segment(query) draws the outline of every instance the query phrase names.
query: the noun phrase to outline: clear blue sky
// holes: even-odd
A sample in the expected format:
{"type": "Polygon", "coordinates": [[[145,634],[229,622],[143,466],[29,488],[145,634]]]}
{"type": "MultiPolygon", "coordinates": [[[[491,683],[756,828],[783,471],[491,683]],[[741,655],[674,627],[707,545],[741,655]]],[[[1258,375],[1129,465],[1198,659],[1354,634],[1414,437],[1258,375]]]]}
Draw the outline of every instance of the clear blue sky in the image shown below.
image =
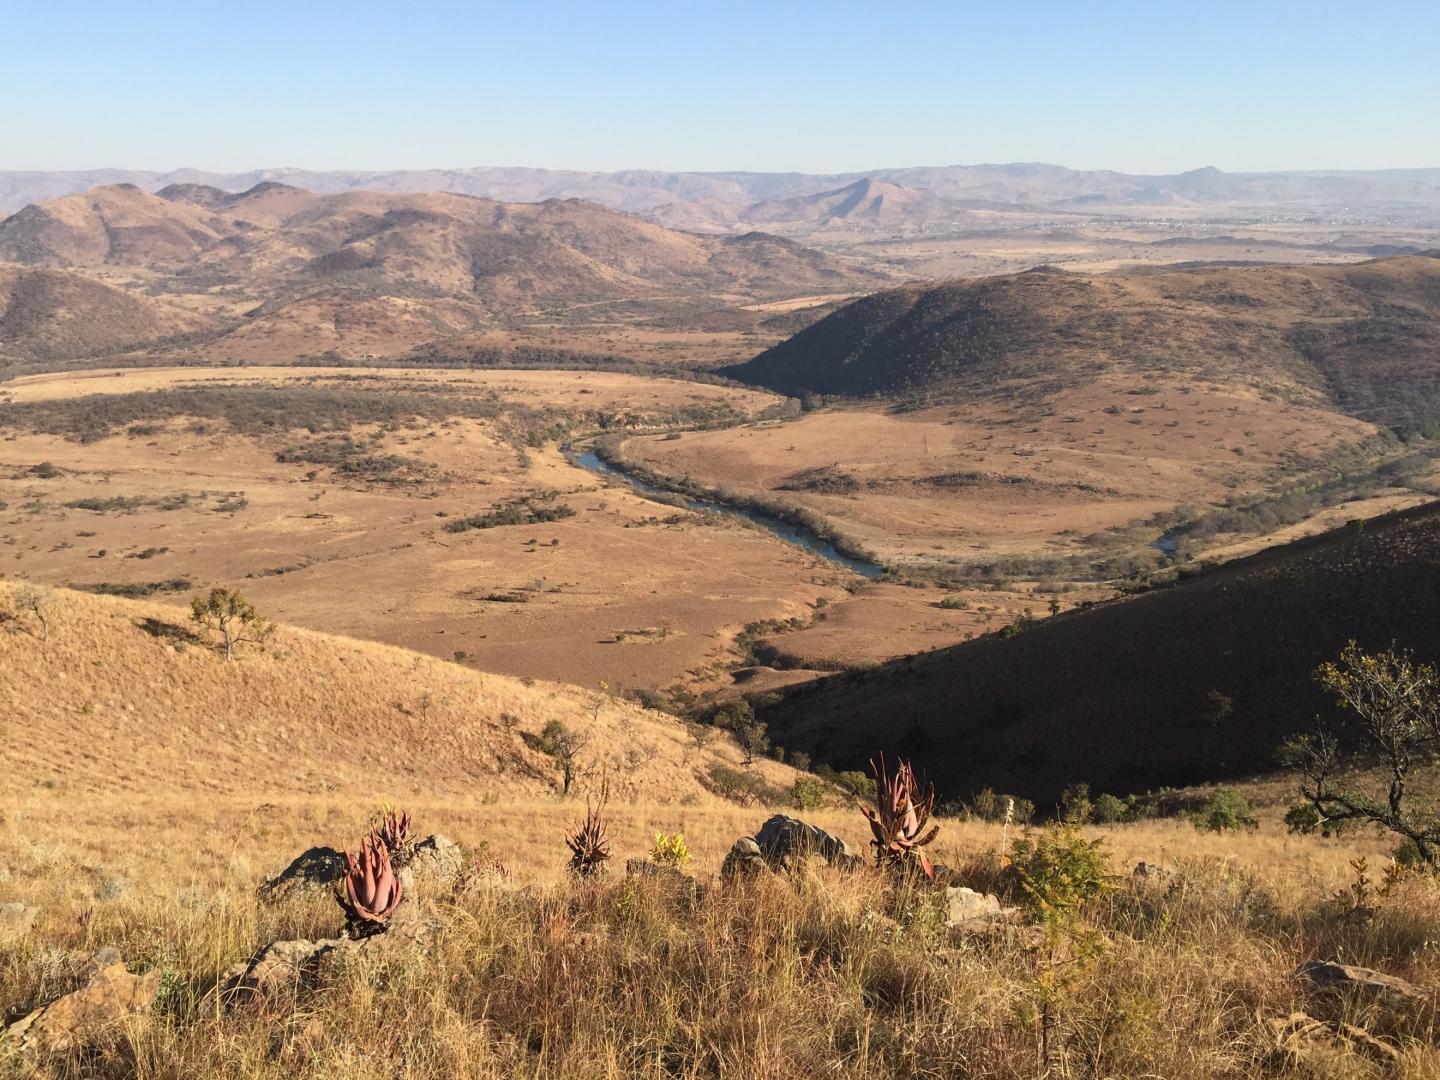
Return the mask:
{"type": "Polygon", "coordinates": [[[1440,0],[1293,3],[1267,2],[962,3],[469,3],[143,2],[137,4],[0,0],[0,169],[296,167],[366,169],[516,165],[592,169],[629,168],[838,171],[898,165],[1030,161],[1139,172],[1168,172],[1209,164],[1229,170],[1440,166],[1440,0]]]}

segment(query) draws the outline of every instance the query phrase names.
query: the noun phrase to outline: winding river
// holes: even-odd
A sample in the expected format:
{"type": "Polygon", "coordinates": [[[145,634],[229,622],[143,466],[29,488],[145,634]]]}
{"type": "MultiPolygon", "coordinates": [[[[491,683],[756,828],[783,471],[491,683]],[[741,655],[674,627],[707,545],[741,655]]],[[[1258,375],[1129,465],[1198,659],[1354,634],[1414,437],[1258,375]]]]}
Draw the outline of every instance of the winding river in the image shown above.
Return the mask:
{"type": "Polygon", "coordinates": [[[886,570],[879,564],[845,554],[828,541],[802,526],[773,516],[757,509],[718,502],[698,500],[671,492],[650,483],[604,460],[592,450],[572,450],[567,455],[575,464],[595,474],[622,480],[639,494],[649,497],[664,496],[667,504],[679,498],[687,509],[694,511],[718,513],[748,521],[762,528],[784,541],[870,579],[880,579],[886,570]]]}

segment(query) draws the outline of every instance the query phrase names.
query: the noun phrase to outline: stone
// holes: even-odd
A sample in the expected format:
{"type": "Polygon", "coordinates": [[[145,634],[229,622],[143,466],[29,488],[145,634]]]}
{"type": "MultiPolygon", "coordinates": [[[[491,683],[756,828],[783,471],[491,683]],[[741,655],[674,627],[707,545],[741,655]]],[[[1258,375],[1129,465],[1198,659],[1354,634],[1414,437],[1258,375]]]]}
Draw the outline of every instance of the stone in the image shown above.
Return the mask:
{"type": "Polygon", "coordinates": [[[269,902],[279,901],[292,893],[331,887],[342,877],[345,867],[343,853],[328,847],[312,847],[297,857],[278,875],[262,884],[258,891],[261,900],[269,902]]]}
{"type": "Polygon", "coordinates": [[[466,861],[464,852],[460,845],[444,836],[435,834],[417,842],[398,854],[394,862],[398,870],[409,870],[413,880],[404,882],[407,891],[416,886],[425,895],[447,894],[455,892],[464,879],[466,861]]]}
{"type": "Polygon", "coordinates": [[[806,856],[812,854],[819,855],[832,865],[837,865],[848,869],[859,865],[863,860],[851,851],[844,841],[823,830],[797,819],[782,814],[774,816],[765,822],[753,837],[766,862],[773,867],[789,869],[806,856]]]}
{"type": "Polygon", "coordinates": [[[301,939],[276,941],[260,949],[249,960],[233,966],[222,975],[219,986],[222,999],[231,1004],[241,1003],[250,998],[274,996],[278,994],[294,994],[314,988],[327,961],[338,954],[353,950],[364,943],[342,938],[312,940],[301,939]]]}
{"type": "Polygon", "coordinates": [[[947,887],[945,891],[947,907],[947,921],[951,925],[977,919],[988,919],[1001,913],[1003,909],[1001,903],[997,897],[991,894],[981,893],[966,887],[947,887]]]}
{"type": "Polygon", "coordinates": [[[721,866],[721,877],[732,878],[743,876],[752,876],[762,873],[768,873],[770,869],[757,842],[754,837],[746,836],[736,840],[721,866]]]}
{"type": "Polygon", "coordinates": [[[1367,968],[1330,961],[1312,961],[1298,967],[1297,974],[1319,988],[1360,989],[1367,991],[1392,1004],[1398,1005],[1429,1002],[1434,996],[1430,991],[1402,979],[1367,968]]]}
{"type": "Polygon", "coordinates": [[[16,940],[27,935],[40,913],[40,908],[17,902],[0,904],[0,941],[16,940]]]}
{"type": "Polygon", "coordinates": [[[1267,1025],[1275,1037],[1277,1049],[1314,1068],[1329,1064],[1334,1067],[1328,1071],[1337,1075],[1354,1076],[1363,1075],[1354,1067],[1356,1055],[1367,1060],[1380,1068],[1370,1071],[1369,1075],[1381,1075],[1403,1063],[1399,1049],[1377,1038],[1362,1028],[1344,1022],[1320,1020],[1302,1012],[1295,1012],[1286,1017],[1268,1019],[1267,1025]]]}
{"type": "Polygon", "coordinates": [[[156,969],[140,976],[130,975],[123,963],[114,963],[96,972],[85,987],[34,1010],[7,1029],[0,1040],[16,1046],[23,1052],[40,1050],[60,1052],[89,1045],[130,1018],[143,1014],[152,1007],[160,989],[160,975],[156,969]]]}

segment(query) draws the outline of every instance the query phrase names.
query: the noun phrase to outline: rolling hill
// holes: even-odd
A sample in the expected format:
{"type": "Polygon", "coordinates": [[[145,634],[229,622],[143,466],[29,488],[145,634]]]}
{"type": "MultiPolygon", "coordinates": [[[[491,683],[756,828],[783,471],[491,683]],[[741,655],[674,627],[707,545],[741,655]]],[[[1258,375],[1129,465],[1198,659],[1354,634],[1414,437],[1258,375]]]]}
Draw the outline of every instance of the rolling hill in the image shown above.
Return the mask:
{"type": "Polygon", "coordinates": [[[1051,804],[1064,784],[1088,780],[1094,790],[1125,793],[1261,773],[1274,767],[1274,750],[1289,735],[1312,728],[1315,716],[1330,709],[1310,675],[1319,663],[1336,656],[1349,638],[1374,651],[1396,642],[1432,662],[1440,658],[1440,628],[1433,616],[1440,599],[1440,504],[1426,505],[1281,546],[1183,579],[1179,584],[1045,619],[1015,634],[995,634],[872,669],[802,684],[760,701],[757,710],[777,742],[845,768],[861,767],[879,750],[912,754],[948,796],[966,796],[988,786],[1051,804]],[[1216,716],[1210,696],[1218,691],[1234,704],[1228,715],[1216,716]]]}
{"type": "Polygon", "coordinates": [[[885,278],[779,237],[753,232],[719,237],[682,233],[576,199],[511,205],[457,194],[317,193],[269,181],[237,194],[199,184],[173,184],[154,195],[125,183],[26,207],[0,223],[0,260],[35,269],[66,269],[98,276],[127,291],[172,294],[236,333],[219,346],[228,356],[272,359],[327,351],[390,352],[508,320],[566,320],[704,308],[873,287],[885,278]]]}
{"type": "Polygon", "coordinates": [[[0,358],[65,359],[123,350],[141,344],[201,333],[213,328],[212,320],[143,294],[120,289],[77,273],[0,266],[0,358]]]}
{"type": "Polygon", "coordinates": [[[991,397],[1003,388],[1045,393],[1117,373],[1137,380],[1174,371],[1194,380],[1224,381],[1322,406],[1401,432],[1440,432],[1440,254],[1434,253],[1326,267],[1228,267],[1085,275],[1044,268],[993,278],[887,290],[857,300],[725,374],[749,383],[789,393],[964,402],[991,397]]]}
{"type": "MultiPolygon", "coordinates": [[[[617,794],[665,803],[707,796],[701,778],[710,764],[739,762],[739,749],[715,739],[705,751],[693,751],[679,722],[594,691],[485,673],[398,648],[281,626],[265,651],[243,648],[232,665],[192,634],[181,609],[57,589],[47,610],[48,640],[32,616],[12,610],[17,585],[0,581],[0,667],[7,675],[0,683],[0,761],[13,791],[61,783],[71,792],[92,795],[151,789],[253,798],[370,790],[374,798],[411,796],[484,798],[548,795],[557,790],[555,763],[536,747],[544,723],[558,719],[587,739],[581,779],[587,787],[605,772],[617,794]],[[643,749],[641,760],[626,751],[643,749]]],[[[770,780],[788,785],[792,770],[767,761],[760,766],[770,780]]]]}

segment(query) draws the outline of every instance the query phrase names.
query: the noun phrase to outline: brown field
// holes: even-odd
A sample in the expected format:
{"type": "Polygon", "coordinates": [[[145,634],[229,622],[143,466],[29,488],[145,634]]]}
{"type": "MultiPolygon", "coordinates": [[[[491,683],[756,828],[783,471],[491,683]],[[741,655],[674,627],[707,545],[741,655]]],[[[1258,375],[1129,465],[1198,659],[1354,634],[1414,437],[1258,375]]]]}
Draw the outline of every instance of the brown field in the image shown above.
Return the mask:
{"type": "MultiPolygon", "coordinates": [[[[821,597],[846,595],[837,585],[848,575],[752,528],[648,501],[573,466],[553,447],[520,450],[491,420],[450,419],[414,428],[355,428],[353,435],[377,437],[366,453],[400,455],[426,468],[414,482],[396,483],[339,475],[330,467],[276,461],[276,450],[306,440],[294,430],[256,437],[217,429],[198,434],[179,419],[145,435],[118,434],[86,444],[54,435],[16,434],[0,445],[3,538],[8,576],[53,584],[140,584],[186,578],[195,586],[156,598],[182,604],[201,585],[237,584],[273,618],[345,635],[399,644],[445,658],[460,654],[482,670],[620,687],[665,686],[727,666],[732,636],[748,622],[799,615],[821,597]],[[448,534],[445,522],[519,497],[546,493],[577,511],[565,520],[448,534]],[[144,505],[86,510],[65,503],[117,499],[144,500],[144,505]],[[45,461],[60,471],[48,480],[30,471],[45,461]]],[[[724,403],[744,414],[773,403],[771,394],[613,374],[545,372],[338,372],[319,369],[150,370],[35,377],[5,384],[15,404],[187,386],[296,386],[376,390],[418,382],[444,392],[492,390],[506,403],[562,411],[583,408],[656,422],[682,406],[724,403]]]]}
{"type": "Polygon", "coordinates": [[[1184,504],[1212,504],[1229,495],[1258,492],[1338,449],[1357,446],[1376,432],[1372,425],[1238,388],[1171,379],[1149,381],[1140,397],[1123,380],[1104,380],[1057,392],[1037,411],[1000,403],[894,412],[878,407],[831,408],[796,419],[686,435],[678,441],[638,437],[626,440],[622,453],[663,473],[749,494],[770,493],[817,511],[880,558],[926,563],[981,563],[998,558],[1063,556],[1095,550],[1094,533],[1124,528],[1184,504]],[[837,480],[851,490],[831,495],[822,489],[837,480]]]}

